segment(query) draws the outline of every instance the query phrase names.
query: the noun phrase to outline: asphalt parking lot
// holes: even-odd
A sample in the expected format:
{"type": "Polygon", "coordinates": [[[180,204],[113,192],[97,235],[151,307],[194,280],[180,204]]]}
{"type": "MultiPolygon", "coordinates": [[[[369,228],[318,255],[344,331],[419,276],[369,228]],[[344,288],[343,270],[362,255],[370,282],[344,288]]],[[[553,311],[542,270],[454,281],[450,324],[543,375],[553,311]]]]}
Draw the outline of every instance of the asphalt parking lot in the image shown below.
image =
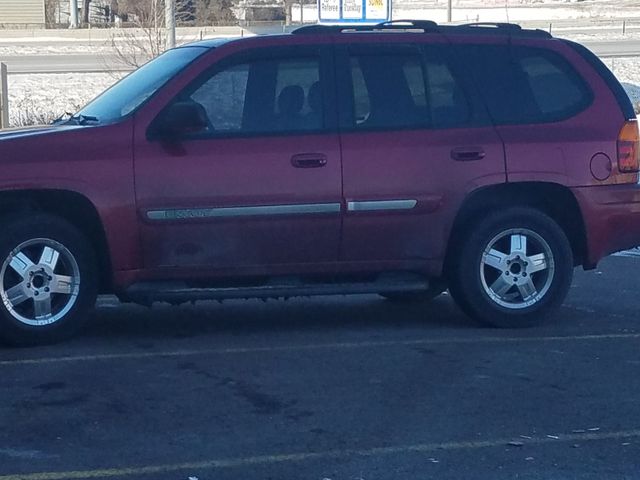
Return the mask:
{"type": "Polygon", "coordinates": [[[607,258],[595,272],[577,272],[571,295],[553,323],[521,332],[479,328],[460,313],[446,294],[430,304],[393,304],[375,296],[303,299],[287,301],[239,301],[172,307],[119,306],[108,299],[101,299],[95,320],[83,336],[61,345],[30,349],[0,349],[0,480],[113,479],[308,479],[312,480],[435,479],[640,479],[640,258],[607,258]]]}

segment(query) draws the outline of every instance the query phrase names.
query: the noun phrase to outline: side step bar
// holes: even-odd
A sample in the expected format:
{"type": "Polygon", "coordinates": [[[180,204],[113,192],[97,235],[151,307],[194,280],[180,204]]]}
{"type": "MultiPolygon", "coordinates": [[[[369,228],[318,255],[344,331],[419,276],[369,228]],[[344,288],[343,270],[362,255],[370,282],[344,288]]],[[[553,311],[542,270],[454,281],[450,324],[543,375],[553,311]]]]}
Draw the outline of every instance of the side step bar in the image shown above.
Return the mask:
{"type": "Polygon", "coordinates": [[[126,290],[125,295],[127,299],[137,303],[148,304],[158,301],[164,301],[172,303],[179,303],[188,301],[259,298],[270,298],[330,295],[339,295],[426,291],[429,287],[429,282],[427,278],[419,275],[409,273],[405,274],[381,275],[373,281],[351,282],[305,282],[297,278],[290,277],[273,279],[260,285],[198,288],[188,286],[185,282],[148,282],[134,284],[126,290]]]}

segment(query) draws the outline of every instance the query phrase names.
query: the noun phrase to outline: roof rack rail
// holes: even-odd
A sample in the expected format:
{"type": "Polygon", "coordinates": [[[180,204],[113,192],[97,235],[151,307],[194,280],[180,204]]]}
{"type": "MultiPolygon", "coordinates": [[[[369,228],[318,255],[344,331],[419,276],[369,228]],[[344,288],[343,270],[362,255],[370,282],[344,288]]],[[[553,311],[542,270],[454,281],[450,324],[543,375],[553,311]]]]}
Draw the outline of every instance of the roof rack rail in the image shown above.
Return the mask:
{"type": "Polygon", "coordinates": [[[474,23],[469,23],[453,25],[443,25],[439,26],[439,31],[443,33],[447,32],[452,33],[478,34],[497,35],[503,35],[527,37],[540,38],[554,38],[549,32],[538,29],[524,29],[519,25],[514,23],[496,22],[476,22],[474,23]]]}
{"type": "Polygon", "coordinates": [[[518,24],[502,22],[474,22],[472,23],[466,23],[457,26],[462,27],[479,27],[479,28],[483,27],[494,28],[513,31],[521,31],[522,27],[518,24]]]}
{"type": "Polygon", "coordinates": [[[308,34],[340,32],[343,27],[339,26],[316,24],[304,25],[306,26],[299,27],[291,31],[291,34],[308,34]]]}
{"type": "Polygon", "coordinates": [[[429,20],[408,20],[397,20],[367,25],[328,25],[318,24],[302,26],[292,31],[293,34],[304,34],[366,32],[411,31],[420,30],[426,33],[444,33],[485,34],[491,35],[495,34],[544,38],[553,38],[551,34],[543,30],[535,29],[523,29],[520,25],[512,23],[490,22],[481,22],[452,25],[441,25],[429,20]]]}
{"type": "Polygon", "coordinates": [[[425,32],[433,32],[437,31],[439,27],[437,23],[429,20],[394,20],[376,24],[366,25],[326,25],[318,24],[302,26],[292,31],[291,34],[307,34],[330,33],[353,32],[366,32],[387,31],[400,30],[404,31],[409,30],[421,30],[425,32]]]}
{"type": "Polygon", "coordinates": [[[434,21],[428,20],[420,20],[402,19],[394,20],[382,22],[375,25],[376,28],[401,27],[408,28],[406,27],[427,30],[433,30],[438,28],[438,24],[434,21]]]}

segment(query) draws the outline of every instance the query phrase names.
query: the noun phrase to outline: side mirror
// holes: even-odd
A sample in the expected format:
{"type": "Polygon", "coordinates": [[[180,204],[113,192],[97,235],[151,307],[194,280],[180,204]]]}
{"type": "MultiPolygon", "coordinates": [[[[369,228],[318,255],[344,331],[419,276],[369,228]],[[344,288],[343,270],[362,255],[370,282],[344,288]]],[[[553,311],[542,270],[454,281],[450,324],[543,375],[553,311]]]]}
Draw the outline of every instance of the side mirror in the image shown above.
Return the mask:
{"type": "Polygon", "coordinates": [[[191,135],[205,132],[209,126],[208,118],[204,107],[198,103],[191,101],[177,102],[172,104],[163,110],[155,120],[150,128],[148,136],[150,139],[163,140],[176,140],[191,135]]]}

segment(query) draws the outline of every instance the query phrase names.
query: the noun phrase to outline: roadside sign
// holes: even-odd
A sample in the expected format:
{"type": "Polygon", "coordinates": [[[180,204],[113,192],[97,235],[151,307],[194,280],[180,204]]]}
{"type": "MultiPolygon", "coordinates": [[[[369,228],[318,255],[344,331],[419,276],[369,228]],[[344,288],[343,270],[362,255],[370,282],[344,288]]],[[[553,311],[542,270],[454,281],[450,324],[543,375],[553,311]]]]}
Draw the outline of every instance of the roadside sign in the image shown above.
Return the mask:
{"type": "Polygon", "coordinates": [[[377,23],[391,20],[391,6],[392,0],[318,0],[318,18],[320,23],[344,24],[361,23],[377,23]]]}

